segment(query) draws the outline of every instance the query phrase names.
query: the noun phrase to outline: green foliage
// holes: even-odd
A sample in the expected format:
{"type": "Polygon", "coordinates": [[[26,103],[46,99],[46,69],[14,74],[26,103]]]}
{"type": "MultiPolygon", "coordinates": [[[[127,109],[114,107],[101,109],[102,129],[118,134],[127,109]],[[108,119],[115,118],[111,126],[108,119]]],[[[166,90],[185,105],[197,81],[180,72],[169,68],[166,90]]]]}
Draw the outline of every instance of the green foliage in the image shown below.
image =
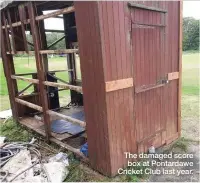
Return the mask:
{"type": "Polygon", "coordinates": [[[15,122],[11,119],[10,119],[5,122],[6,123],[0,122],[0,132],[1,136],[5,136],[6,137],[8,141],[27,141],[32,137],[30,137],[28,132],[15,122]]]}
{"type": "MultiPolygon", "coordinates": [[[[64,36],[64,34],[62,33],[46,33],[46,37],[47,43],[48,46],[52,44],[54,42],[60,38],[64,36]]],[[[54,50],[59,49],[64,49],[66,48],[65,43],[65,39],[62,40],[50,48],[50,49],[54,50]]],[[[30,42],[34,42],[32,40],[32,35],[28,34],[26,36],[28,41],[30,42]]],[[[29,49],[29,50],[33,51],[34,49],[32,46],[28,45],[29,49]]]]}
{"type": "Polygon", "coordinates": [[[197,20],[191,17],[185,17],[187,18],[183,18],[183,50],[198,50],[199,48],[199,20],[197,20]]]}

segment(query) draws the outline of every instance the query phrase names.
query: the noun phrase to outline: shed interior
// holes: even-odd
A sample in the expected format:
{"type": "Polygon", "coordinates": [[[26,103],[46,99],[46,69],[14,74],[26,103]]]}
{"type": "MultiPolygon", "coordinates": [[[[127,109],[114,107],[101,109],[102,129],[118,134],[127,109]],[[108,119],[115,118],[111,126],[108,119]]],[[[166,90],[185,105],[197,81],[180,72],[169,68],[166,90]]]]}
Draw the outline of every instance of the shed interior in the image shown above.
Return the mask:
{"type": "Polygon", "coordinates": [[[15,112],[14,116],[18,122],[42,135],[47,137],[47,140],[60,143],[66,147],[66,145],[62,142],[67,142],[72,145],[68,148],[77,153],[80,146],[86,142],[86,135],[84,117],[82,86],[80,70],[80,60],[78,50],[78,43],[73,2],[68,1],[60,2],[56,1],[24,2],[18,2],[14,1],[1,11],[2,18],[1,21],[3,27],[2,32],[4,39],[2,39],[2,50],[6,51],[1,53],[8,66],[13,70],[5,69],[5,74],[8,80],[8,83],[12,85],[14,91],[10,91],[10,97],[15,96],[11,105],[15,112]],[[15,55],[21,56],[26,55],[27,61],[30,56],[39,55],[35,56],[36,64],[36,72],[28,72],[24,69],[24,73],[16,73],[14,68],[15,64],[15,55]],[[65,57],[65,67],[61,70],[49,70],[48,61],[51,55],[55,55],[65,57]],[[45,29],[44,19],[50,19],[51,18],[62,20],[64,28],[63,30],[55,30],[55,26],[51,29],[45,29]],[[46,35],[50,32],[54,32],[61,33],[61,37],[56,40],[51,45],[47,45],[46,35]],[[64,38],[66,49],[58,50],[50,49],[64,38]],[[18,81],[29,83],[24,89],[18,89],[18,81]],[[59,98],[59,92],[65,92],[66,96],[71,96],[62,101],[59,98]],[[61,79],[56,75],[61,72],[66,73],[68,80],[61,79]],[[27,34],[32,35],[32,42],[27,40],[27,34]],[[45,109],[44,104],[49,110],[43,113],[45,109]],[[71,139],[74,143],[70,143],[71,139]],[[43,114],[48,112],[48,115],[43,114]],[[55,122],[53,127],[52,122],[55,122]],[[35,48],[30,50],[31,47],[35,48]]]}

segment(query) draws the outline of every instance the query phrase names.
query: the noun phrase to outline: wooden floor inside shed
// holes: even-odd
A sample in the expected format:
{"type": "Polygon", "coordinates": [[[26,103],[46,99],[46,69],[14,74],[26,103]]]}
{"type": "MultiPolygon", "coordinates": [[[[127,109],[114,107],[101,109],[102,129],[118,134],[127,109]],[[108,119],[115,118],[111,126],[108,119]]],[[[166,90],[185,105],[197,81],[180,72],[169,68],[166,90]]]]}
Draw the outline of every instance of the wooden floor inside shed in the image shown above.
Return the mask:
{"type": "MultiPolygon", "coordinates": [[[[19,123],[24,126],[34,131],[43,136],[45,136],[45,130],[44,123],[40,120],[36,118],[41,117],[42,119],[43,115],[42,114],[38,114],[37,117],[33,117],[27,116],[22,117],[19,119],[19,123]]],[[[51,132],[51,136],[60,141],[67,141],[68,138],[76,138],[81,136],[81,137],[85,138],[86,136],[85,131],[78,134],[72,135],[68,133],[62,133],[62,134],[51,132]]],[[[83,111],[83,107],[79,107],[81,106],[77,107],[71,107],[68,109],[66,108],[62,108],[57,111],[58,113],[63,114],[67,116],[71,115],[77,112],[83,111]]],[[[49,118],[52,119],[49,121],[52,121],[57,119],[61,119],[63,118],[53,116],[53,117],[49,118]]]]}

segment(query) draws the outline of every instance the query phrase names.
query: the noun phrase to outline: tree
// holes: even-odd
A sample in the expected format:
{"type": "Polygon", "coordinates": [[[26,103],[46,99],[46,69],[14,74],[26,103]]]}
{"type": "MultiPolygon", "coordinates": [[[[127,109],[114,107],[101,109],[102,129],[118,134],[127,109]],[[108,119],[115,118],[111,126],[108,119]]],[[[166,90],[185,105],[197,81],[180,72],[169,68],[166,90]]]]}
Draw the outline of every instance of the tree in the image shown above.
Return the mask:
{"type": "Polygon", "coordinates": [[[191,17],[185,17],[187,18],[183,18],[183,48],[184,52],[186,50],[198,50],[199,48],[199,20],[197,20],[191,17]]]}

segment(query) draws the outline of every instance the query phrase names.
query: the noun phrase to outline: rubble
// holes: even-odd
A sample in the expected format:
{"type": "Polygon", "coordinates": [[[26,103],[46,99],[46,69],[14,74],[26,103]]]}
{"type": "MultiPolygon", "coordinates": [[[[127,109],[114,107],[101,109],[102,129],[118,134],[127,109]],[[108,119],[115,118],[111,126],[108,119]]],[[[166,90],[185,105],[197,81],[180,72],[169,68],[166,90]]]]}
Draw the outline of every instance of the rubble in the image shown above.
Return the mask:
{"type": "Polygon", "coordinates": [[[0,180],[2,182],[11,182],[15,181],[22,182],[61,182],[65,180],[69,172],[67,168],[69,165],[68,158],[67,154],[61,152],[51,157],[42,157],[40,151],[37,149],[36,139],[33,138],[29,143],[23,142],[15,142],[6,144],[0,148],[0,153],[1,157],[0,162],[1,163],[0,180]]]}

